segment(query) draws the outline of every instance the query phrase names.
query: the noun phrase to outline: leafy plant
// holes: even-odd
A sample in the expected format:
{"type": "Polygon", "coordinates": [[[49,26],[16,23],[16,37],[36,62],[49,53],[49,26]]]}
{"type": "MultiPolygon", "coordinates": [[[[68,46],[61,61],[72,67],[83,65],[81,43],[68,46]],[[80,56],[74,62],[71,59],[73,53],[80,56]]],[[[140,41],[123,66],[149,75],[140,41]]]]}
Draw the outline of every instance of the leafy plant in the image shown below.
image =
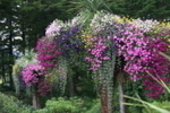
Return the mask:
{"type": "MultiPolygon", "coordinates": [[[[123,96],[126,98],[137,101],[143,104],[139,105],[137,105],[137,106],[142,106],[146,108],[144,110],[143,108],[143,113],[170,113],[170,102],[166,101],[161,102],[157,101],[155,101],[151,103],[149,103],[145,101],[141,100],[141,99],[138,95],[138,98],[134,98],[129,96],[123,96]]],[[[148,76],[152,77],[156,82],[166,89],[168,93],[170,93],[170,89],[165,83],[165,82],[160,79],[155,78],[151,73],[147,72],[148,74],[148,76]]],[[[159,52],[159,54],[163,56],[167,59],[170,60],[170,57],[164,53],[163,52],[159,52]]],[[[124,104],[129,105],[136,106],[136,105],[136,104],[128,103],[121,103],[124,104]]]]}
{"type": "Polygon", "coordinates": [[[100,113],[101,111],[101,105],[102,104],[98,103],[91,108],[91,109],[86,112],[87,113],[100,113]]]}
{"type": "Polygon", "coordinates": [[[76,104],[73,102],[69,100],[67,100],[64,98],[61,97],[57,99],[53,98],[52,100],[48,100],[46,103],[46,107],[43,109],[38,110],[33,113],[80,113],[78,109],[78,106],[76,106],[80,104],[80,102],[77,102],[76,104]]]}
{"type": "MultiPolygon", "coordinates": [[[[122,104],[135,106],[139,106],[144,107],[146,112],[143,113],[157,113],[152,111],[154,110],[157,111],[159,113],[170,113],[170,111],[167,110],[159,106],[157,106],[152,103],[151,103],[144,101],[138,96],[138,98],[136,98],[124,95],[125,98],[131,99],[135,101],[137,101],[143,104],[139,104],[127,103],[122,103],[122,104]]],[[[157,104],[159,103],[155,103],[158,105],[161,105],[161,103],[157,104]]],[[[167,106],[167,103],[166,104],[167,106]]]]}
{"type": "MultiPolygon", "coordinates": [[[[170,102],[166,101],[161,102],[155,101],[151,103],[151,104],[166,110],[170,111],[170,102]]],[[[149,108],[151,107],[147,108],[150,110],[148,111],[153,111],[150,113],[160,113],[160,112],[153,108],[149,108]]],[[[143,109],[142,112],[144,113],[148,113],[146,109],[143,109]]]]}
{"type": "Polygon", "coordinates": [[[87,98],[86,97],[82,99],[80,98],[75,97],[68,99],[61,97],[58,98],[54,98],[50,100],[47,101],[46,104],[45,108],[34,111],[33,113],[100,113],[100,106],[101,106],[99,102],[99,100],[87,98]]]}
{"type": "MultiPolygon", "coordinates": [[[[22,81],[22,77],[21,72],[23,68],[32,63],[36,63],[38,62],[36,58],[37,56],[37,55],[33,50],[27,51],[29,50],[24,50],[26,51],[25,55],[21,57],[16,60],[14,65],[13,66],[13,72],[12,70],[13,79],[15,87],[16,93],[18,96],[20,93],[21,89],[25,89],[25,85],[26,86],[23,80],[22,81]]],[[[29,94],[30,92],[29,88],[26,88],[26,90],[29,94]]]]}
{"type": "Polygon", "coordinates": [[[32,113],[33,109],[31,106],[25,105],[23,103],[13,96],[8,96],[10,95],[7,96],[1,93],[0,94],[0,101],[1,105],[0,103],[0,109],[1,109],[0,113],[32,113]]]}

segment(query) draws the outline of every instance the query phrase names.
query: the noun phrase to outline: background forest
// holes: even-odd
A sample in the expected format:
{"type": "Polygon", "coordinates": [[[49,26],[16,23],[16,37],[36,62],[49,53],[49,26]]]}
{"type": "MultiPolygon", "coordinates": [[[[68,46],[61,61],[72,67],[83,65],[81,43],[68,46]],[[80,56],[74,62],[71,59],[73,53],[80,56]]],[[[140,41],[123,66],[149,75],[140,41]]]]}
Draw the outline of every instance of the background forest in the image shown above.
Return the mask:
{"type": "MultiPolygon", "coordinates": [[[[144,113],[169,113],[170,108],[169,83],[169,56],[170,23],[170,1],[168,0],[0,0],[0,103],[1,113],[59,113],[144,113]],[[103,44],[104,42],[102,38],[113,32],[117,37],[130,35],[123,33],[120,29],[127,29],[136,36],[142,35],[146,35],[149,37],[155,37],[148,43],[156,43],[159,47],[155,45],[149,45],[148,49],[155,48],[157,52],[161,51],[161,57],[156,55],[151,59],[163,67],[157,67],[164,71],[156,72],[149,71],[147,75],[161,74],[160,77],[164,77],[165,72],[167,76],[164,78],[155,79],[167,89],[162,93],[164,89],[158,88],[160,91],[155,91],[153,95],[146,96],[147,90],[145,89],[153,90],[145,85],[142,79],[136,81],[135,76],[136,72],[129,71],[127,67],[126,73],[121,73],[121,70],[130,57],[137,62],[135,58],[139,56],[132,53],[132,56],[128,56],[129,54],[120,53],[121,56],[112,57],[109,52],[112,47],[109,42],[105,42],[108,48],[108,50],[103,44]],[[127,23],[133,24],[135,21],[138,25],[146,22],[146,27],[148,22],[153,23],[147,32],[147,27],[140,31],[134,29],[127,25],[127,23]],[[108,28],[98,30],[97,24],[98,20],[95,20],[95,15],[99,16],[99,21],[103,22],[108,28]],[[116,62],[114,70],[99,69],[99,67],[105,67],[104,64],[110,65],[110,67],[114,65],[108,62],[114,62],[114,58],[116,62]],[[37,81],[36,78],[32,78],[32,83],[26,78],[34,72],[39,72],[34,75],[41,81],[37,81]],[[99,59],[102,60],[103,64],[94,66],[94,62],[101,62],[99,61],[92,61],[94,56],[99,59]],[[96,50],[101,52],[105,51],[106,52],[105,56],[101,55],[99,58],[92,50],[96,50]],[[155,111],[153,109],[149,104],[144,102],[148,102],[161,108],[161,110],[155,111]],[[29,64],[38,62],[36,58],[37,57],[43,67],[36,65],[27,65],[29,64]],[[114,27],[109,25],[111,20],[107,19],[113,17],[118,19],[114,19],[114,27]],[[98,36],[102,41],[91,38],[89,41],[89,37],[94,37],[98,36]],[[103,75],[107,75],[108,73],[115,76],[112,76],[104,78],[103,75]],[[39,87],[42,87],[40,96],[37,92],[39,87]],[[20,79],[20,75],[25,75],[24,81],[20,79]],[[81,41],[76,37],[85,37],[81,41]],[[133,97],[137,97],[139,99],[135,102],[133,97]],[[106,92],[104,87],[111,88],[106,92]],[[122,95],[126,95],[130,96],[125,99],[122,95]],[[54,60],[54,64],[50,64],[51,60],[54,60]],[[163,39],[158,39],[157,36],[163,37],[163,39]],[[48,52],[49,57],[40,57],[47,55],[48,52]],[[106,80],[107,82],[100,81],[99,79],[106,80]],[[56,22],[56,26],[52,26],[54,22],[56,22]],[[154,27],[156,24],[162,27],[154,27]],[[97,48],[103,48],[103,50],[97,50],[97,48]],[[53,31],[53,29],[60,29],[57,31],[53,31]],[[153,59],[159,58],[157,62],[153,59]],[[149,31],[152,27],[154,31],[149,31]],[[157,97],[158,93],[162,96],[157,97]],[[132,74],[131,79],[128,76],[132,74]],[[162,42],[166,42],[165,46],[162,42]],[[110,85],[102,85],[104,84],[112,84],[110,85]],[[168,111],[160,111],[164,109],[168,111]],[[45,48],[45,53],[42,48],[45,48]],[[86,49],[88,53],[84,52],[86,49]],[[117,17],[112,15],[118,15],[117,17]],[[83,25],[80,27],[80,23],[83,25]],[[24,68],[26,71],[22,71],[24,68]],[[107,71],[107,74],[103,72],[107,71]]],[[[127,37],[120,40],[115,38],[112,40],[119,42],[117,46],[123,47],[121,43],[130,43],[127,37]]],[[[136,38],[134,42],[136,43],[141,41],[136,38]]],[[[127,51],[129,50],[123,49],[121,51],[127,51]]],[[[141,72],[139,68],[135,68],[137,70],[141,72]]],[[[130,62],[128,66],[131,67],[130,62]]],[[[147,86],[153,85],[152,83],[147,86]]],[[[129,37],[134,38],[131,35],[129,37]]],[[[140,43],[146,43],[144,41],[140,43]]]]}

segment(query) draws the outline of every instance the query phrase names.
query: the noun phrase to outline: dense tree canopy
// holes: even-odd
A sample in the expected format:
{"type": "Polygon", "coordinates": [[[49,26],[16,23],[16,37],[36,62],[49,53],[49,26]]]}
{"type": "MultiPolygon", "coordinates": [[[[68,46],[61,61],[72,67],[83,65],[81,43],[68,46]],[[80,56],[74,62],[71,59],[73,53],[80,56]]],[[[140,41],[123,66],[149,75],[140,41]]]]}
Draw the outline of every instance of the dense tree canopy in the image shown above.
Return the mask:
{"type": "Polygon", "coordinates": [[[12,69],[10,64],[13,64],[14,60],[14,55],[16,55],[16,51],[18,51],[24,53],[26,48],[30,49],[33,47],[35,47],[36,41],[38,38],[44,35],[45,29],[49,23],[57,17],[58,18],[64,20],[68,20],[66,19],[70,18],[68,12],[66,12],[66,7],[63,5],[67,2],[65,0],[61,0],[55,3],[55,1],[53,0],[48,1],[44,0],[32,1],[28,0],[11,0],[7,1],[5,0],[1,0],[0,3],[0,32],[1,36],[0,40],[1,40],[0,44],[1,50],[0,49],[1,59],[1,74],[4,78],[5,77],[5,73],[10,73],[6,75],[11,75],[11,69],[12,69]],[[4,68],[9,68],[5,72],[4,68]],[[17,37],[21,37],[19,39],[15,38],[17,37]]]}
{"type": "Polygon", "coordinates": [[[153,19],[161,20],[168,19],[169,19],[170,7],[170,1],[168,0],[116,0],[112,2],[110,0],[110,4],[108,4],[111,9],[113,12],[114,13],[121,15],[133,17],[132,18],[153,19]]]}

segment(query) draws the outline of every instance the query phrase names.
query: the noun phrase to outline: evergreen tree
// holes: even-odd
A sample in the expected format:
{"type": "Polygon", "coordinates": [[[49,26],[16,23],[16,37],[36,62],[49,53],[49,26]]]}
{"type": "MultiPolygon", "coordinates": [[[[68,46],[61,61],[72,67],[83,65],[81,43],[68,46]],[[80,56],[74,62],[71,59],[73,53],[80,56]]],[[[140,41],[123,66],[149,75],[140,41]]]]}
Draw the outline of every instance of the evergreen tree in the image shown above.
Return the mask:
{"type": "Polygon", "coordinates": [[[168,15],[170,12],[170,1],[168,0],[116,0],[112,2],[111,2],[108,4],[112,11],[116,14],[120,15],[129,16],[133,18],[151,19],[154,19],[161,20],[161,21],[165,19],[169,19],[169,15],[168,15]]]}
{"type": "Polygon", "coordinates": [[[36,42],[37,38],[39,38],[44,35],[44,31],[48,24],[54,20],[56,18],[63,19],[61,20],[66,20],[68,16],[66,13],[65,9],[62,8],[64,3],[65,3],[65,0],[61,0],[57,2],[53,0],[45,1],[47,0],[30,1],[22,0],[18,0],[19,8],[18,13],[19,11],[19,22],[21,34],[20,34],[23,39],[23,47],[27,47],[30,48],[35,47],[36,42]]]}
{"type": "Polygon", "coordinates": [[[13,86],[12,79],[12,65],[14,61],[13,52],[13,47],[14,43],[13,43],[15,35],[16,35],[17,31],[17,27],[16,20],[17,20],[16,15],[16,2],[11,0],[7,1],[3,0],[0,3],[0,21],[1,28],[0,26],[1,42],[1,46],[0,44],[1,50],[1,56],[2,56],[0,60],[1,60],[2,66],[1,64],[2,76],[4,79],[5,80],[9,77],[10,86],[12,87],[13,86]]]}
{"type": "Polygon", "coordinates": [[[11,0],[5,1],[7,0],[1,0],[0,3],[0,30],[1,38],[0,49],[0,53],[2,57],[0,59],[0,63],[2,64],[0,67],[1,72],[4,79],[5,81],[5,74],[9,75],[11,84],[12,87],[12,80],[11,76],[12,70],[12,66],[14,62],[15,58],[14,57],[14,48],[23,53],[24,53],[26,48],[30,49],[34,47],[35,47],[36,41],[39,38],[44,35],[44,31],[47,26],[50,22],[56,18],[62,19],[63,20],[67,20],[68,17],[69,19],[69,15],[66,11],[65,7],[62,6],[65,4],[66,0],[61,0],[57,2],[54,0],[48,0],[50,1],[43,0],[39,0],[35,1],[31,0],[11,0]],[[21,37],[21,40],[16,40],[15,37],[17,36],[21,37]]]}

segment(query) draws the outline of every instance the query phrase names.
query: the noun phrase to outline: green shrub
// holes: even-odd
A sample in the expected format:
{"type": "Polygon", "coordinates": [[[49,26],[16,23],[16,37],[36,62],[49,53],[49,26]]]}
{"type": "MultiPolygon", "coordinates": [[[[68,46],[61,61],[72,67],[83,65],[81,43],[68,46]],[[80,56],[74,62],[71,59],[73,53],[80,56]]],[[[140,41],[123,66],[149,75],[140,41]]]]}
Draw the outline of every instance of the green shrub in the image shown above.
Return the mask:
{"type": "Polygon", "coordinates": [[[91,109],[86,112],[87,113],[101,113],[101,105],[102,104],[98,103],[94,105],[91,109]]]}
{"type": "MultiPolygon", "coordinates": [[[[150,103],[156,106],[164,109],[170,111],[170,102],[167,101],[161,102],[154,101],[153,103],[150,103]]],[[[156,110],[149,107],[148,108],[150,112],[151,113],[160,113],[160,112],[156,110]]],[[[144,112],[142,113],[147,113],[149,112],[145,109],[141,110],[144,112]]]]}
{"type": "Polygon", "coordinates": [[[33,112],[34,113],[50,113],[48,109],[46,108],[42,108],[44,109],[40,109],[33,112]]]}
{"type": "Polygon", "coordinates": [[[50,112],[51,113],[77,113],[78,111],[77,112],[76,107],[73,103],[72,105],[72,102],[63,98],[58,98],[58,100],[57,101],[51,100],[47,101],[46,105],[50,112]]]}
{"type": "Polygon", "coordinates": [[[46,107],[43,109],[38,110],[33,113],[80,113],[78,107],[80,106],[81,102],[79,102],[77,100],[73,101],[74,100],[68,100],[64,98],[61,97],[57,99],[53,98],[52,100],[48,100],[46,103],[46,107]],[[78,102],[74,102],[76,101],[77,101],[78,102]]]}
{"type": "Polygon", "coordinates": [[[31,106],[27,106],[23,104],[23,103],[13,96],[7,96],[1,93],[0,94],[0,113],[31,113],[33,109],[31,106]]]}
{"type": "Polygon", "coordinates": [[[89,98],[80,99],[80,98],[75,97],[68,99],[62,98],[64,97],[60,97],[57,99],[53,98],[53,99],[47,101],[46,104],[45,108],[35,111],[33,112],[36,113],[87,113],[85,112],[90,113],[100,113],[100,104],[97,103],[99,103],[98,100],[94,100],[89,98]]]}

